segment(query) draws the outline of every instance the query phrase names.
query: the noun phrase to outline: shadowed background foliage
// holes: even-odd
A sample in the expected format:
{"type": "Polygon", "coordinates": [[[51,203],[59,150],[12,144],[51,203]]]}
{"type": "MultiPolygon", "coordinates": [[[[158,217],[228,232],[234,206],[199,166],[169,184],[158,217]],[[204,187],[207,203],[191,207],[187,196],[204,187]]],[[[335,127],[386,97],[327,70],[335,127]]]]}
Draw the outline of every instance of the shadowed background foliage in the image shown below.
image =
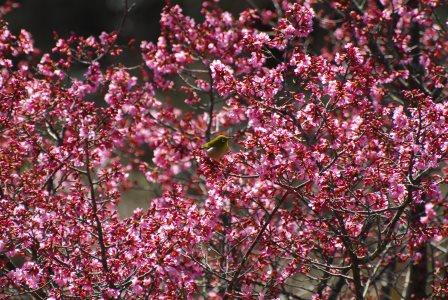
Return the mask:
{"type": "MultiPolygon", "coordinates": [[[[22,0],[20,8],[13,11],[5,17],[13,30],[27,29],[33,34],[37,46],[43,51],[50,50],[54,40],[52,32],[56,32],[62,37],[66,36],[73,32],[83,36],[97,35],[103,31],[112,31],[118,27],[123,14],[124,0],[22,0]]],[[[159,26],[159,17],[166,0],[128,0],[128,6],[134,5],[121,32],[122,41],[133,38],[138,41],[143,40],[155,41],[160,33],[159,26]]],[[[200,18],[201,0],[178,0],[169,2],[180,4],[186,14],[196,19],[200,18]]],[[[219,4],[223,9],[236,13],[250,6],[245,0],[233,1],[223,1],[219,4]]],[[[268,0],[249,1],[260,7],[266,7],[268,0]]]]}

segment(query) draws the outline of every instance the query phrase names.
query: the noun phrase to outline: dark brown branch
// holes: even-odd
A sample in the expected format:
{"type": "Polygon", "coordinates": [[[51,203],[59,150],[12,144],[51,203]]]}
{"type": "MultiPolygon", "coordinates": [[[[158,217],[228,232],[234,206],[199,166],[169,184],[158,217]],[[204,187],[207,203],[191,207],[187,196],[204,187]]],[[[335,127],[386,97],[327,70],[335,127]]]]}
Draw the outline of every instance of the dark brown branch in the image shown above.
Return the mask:
{"type": "Polygon", "coordinates": [[[98,243],[100,248],[101,260],[102,267],[107,276],[109,272],[109,268],[107,260],[107,251],[106,246],[104,240],[103,230],[101,222],[98,215],[97,199],[96,198],[94,184],[91,173],[90,164],[90,159],[88,145],[88,141],[86,141],[85,151],[86,159],[86,175],[88,180],[90,191],[90,195],[93,213],[98,239],[98,243]]]}
{"type": "Polygon", "coordinates": [[[209,71],[210,80],[210,84],[209,101],[210,101],[209,106],[209,110],[208,112],[209,118],[206,131],[205,134],[205,138],[207,142],[210,141],[211,137],[211,129],[213,121],[213,114],[215,101],[214,97],[213,86],[213,78],[211,74],[211,71],[209,71]]]}

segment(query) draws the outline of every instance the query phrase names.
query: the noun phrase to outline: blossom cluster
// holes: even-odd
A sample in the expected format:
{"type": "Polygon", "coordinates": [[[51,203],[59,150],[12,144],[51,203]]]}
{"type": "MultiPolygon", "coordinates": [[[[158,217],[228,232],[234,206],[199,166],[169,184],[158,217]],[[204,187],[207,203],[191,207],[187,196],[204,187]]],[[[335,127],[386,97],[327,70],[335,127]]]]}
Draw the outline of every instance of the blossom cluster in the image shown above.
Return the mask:
{"type": "MultiPolygon", "coordinates": [[[[347,1],[273,0],[265,7],[253,0],[236,15],[221,9],[221,1],[202,1],[200,22],[184,14],[181,6],[167,4],[160,16],[161,35],[156,42],[141,41],[138,66],[126,66],[119,58],[130,49],[119,44],[119,30],[88,37],[74,35],[58,38],[50,53],[39,53],[28,30],[13,33],[4,21],[0,26],[0,298],[28,295],[38,299],[87,298],[152,298],[273,299],[281,295],[297,299],[321,299],[381,297],[387,300],[392,293],[401,293],[404,300],[448,295],[447,249],[448,227],[447,175],[448,151],[448,98],[446,60],[448,56],[448,26],[443,18],[444,1],[412,0],[347,1]],[[136,209],[130,216],[118,213],[127,191],[143,187],[134,177],[143,177],[151,191],[147,197],[148,209],[136,209]],[[219,160],[211,159],[201,146],[217,134],[228,134],[232,151],[219,160]],[[75,76],[73,71],[82,69],[82,76],[75,76]]],[[[0,11],[9,11],[14,4],[10,1],[0,11]]]]}

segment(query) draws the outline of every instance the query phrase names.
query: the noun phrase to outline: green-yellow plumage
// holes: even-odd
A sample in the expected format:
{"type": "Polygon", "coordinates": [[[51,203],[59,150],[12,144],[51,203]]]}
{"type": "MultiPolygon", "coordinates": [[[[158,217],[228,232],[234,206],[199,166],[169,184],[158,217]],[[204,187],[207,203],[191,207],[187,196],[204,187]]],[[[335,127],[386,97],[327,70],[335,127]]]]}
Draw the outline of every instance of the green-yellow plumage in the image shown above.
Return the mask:
{"type": "Polygon", "coordinates": [[[208,142],[202,145],[202,148],[207,149],[207,153],[209,157],[218,160],[223,157],[226,153],[230,151],[230,147],[229,146],[228,141],[230,138],[224,135],[219,135],[214,138],[208,142]]]}

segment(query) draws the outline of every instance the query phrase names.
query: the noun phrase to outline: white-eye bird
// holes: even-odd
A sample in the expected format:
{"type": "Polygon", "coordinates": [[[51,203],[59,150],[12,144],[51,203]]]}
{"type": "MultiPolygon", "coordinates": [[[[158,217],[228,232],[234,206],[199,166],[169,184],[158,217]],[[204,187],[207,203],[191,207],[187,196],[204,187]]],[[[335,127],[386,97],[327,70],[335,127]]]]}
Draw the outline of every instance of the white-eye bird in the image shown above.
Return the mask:
{"type": "Polygon", "coordinates": [[[208,142],[202,145],[202,149],[207,149],[207,153],[210,158],[217,160],[221,159],[224,155],[230,151],[230,148],[228,142],[230,138],[224,135],[219,135],[214,138],[208,142]]]}

